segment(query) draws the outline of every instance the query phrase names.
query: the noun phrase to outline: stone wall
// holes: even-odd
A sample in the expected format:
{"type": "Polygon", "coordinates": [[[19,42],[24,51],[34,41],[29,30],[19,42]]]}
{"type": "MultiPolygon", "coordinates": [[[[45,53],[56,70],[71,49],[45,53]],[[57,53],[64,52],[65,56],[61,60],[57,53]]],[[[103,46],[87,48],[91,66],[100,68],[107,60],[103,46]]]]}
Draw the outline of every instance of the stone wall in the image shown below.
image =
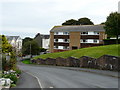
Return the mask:
{"type": "Polygon", "coordinates": [[[57,58],[56,59],[56,65],[59,66],[66,66],[66,59],[59,57],[57,58]]]}
{"type": "Polygon", "coordinates": [[[112,70],[116,71],[120,70],[120,57],[113,56],[109,55],[104,55],[98,58],[97,59],[86,56],[84,56],[78,59],[78,58],[71,57],[65,58],[57,57],[59,58],[54,59],[50,58],[44,59],[40,59],[40,58],[36,60],[31,60],[32,63],[34,63],[42,65],[50,65],[59,66],[74,67],[90,68],[92,68],[106,70],[112,70]]]}
{"type": "Polygon", "coordinates": [[[98,69],[112,70],[120,70],[120,57],[112,56],[108,55],[105,55],[101,56],[101,57],[97,59],[96,64],[97,62],[98,69]]]}
{"type": "Polygon", "coordinates": [[[80,58],[80,67],[89,68],[96,68],[96,62],[95,64],[96,60],[95,58],[87,57],[89,56],[84,56],[80,58]]]}

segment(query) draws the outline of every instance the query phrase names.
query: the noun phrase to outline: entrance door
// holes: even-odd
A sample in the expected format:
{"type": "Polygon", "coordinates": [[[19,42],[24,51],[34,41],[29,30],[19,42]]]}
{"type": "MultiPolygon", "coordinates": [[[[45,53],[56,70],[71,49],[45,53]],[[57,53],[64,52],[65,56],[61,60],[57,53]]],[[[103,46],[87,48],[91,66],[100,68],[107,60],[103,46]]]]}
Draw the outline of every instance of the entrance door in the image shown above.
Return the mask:
{"type": "Polygon", "coordinates": [[[72,46],[72,50],[77,49],[79,48],[76,46],[72,46]]]}

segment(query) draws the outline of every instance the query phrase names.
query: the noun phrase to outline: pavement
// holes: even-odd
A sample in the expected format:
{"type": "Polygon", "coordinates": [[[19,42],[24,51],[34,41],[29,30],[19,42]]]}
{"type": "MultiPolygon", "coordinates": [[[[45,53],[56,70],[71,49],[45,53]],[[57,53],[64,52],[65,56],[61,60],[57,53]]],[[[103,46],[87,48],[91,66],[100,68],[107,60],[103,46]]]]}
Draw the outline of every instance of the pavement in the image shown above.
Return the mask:
{"type": "Polygon", "coordinates": [[[18,86],[12,88],[40,88],[39,84],[37,79],[31,75],[23,71],[21,75],[20,74],[20,79],[18,80],[17,85],[18,86]]]}
{"type": "MultiPolygon", "coordinates": [[[[27,84],[32,84],[30,83],[34,82],[38,83],[41,88],[118,88],[118,78],[116,76],[118,75],[117,72],[107,71],[98,70],[88,69],[80,68],[66,67],[50,66],[32,65],[28,65],[20,63],[19,62],[18,67],[25,72],[27,72],[31,74],[33,74],[31,75],[37,77],[38,81],[39,82],[30,79],[27,84]],[[96,72],[98,73],[95,73],[96,72]]],[[[23,83],[26,82],[27,78],[28,77],[23,77],[26,78],[21,81],[21,83],[23,83]],[[24,80],[24,82],[22,81],[24,80]]],[[[25,85],[27,87],[32,85],[25,85]]],[[[20,87],[19,85],[18,87],[20,87]]]]}

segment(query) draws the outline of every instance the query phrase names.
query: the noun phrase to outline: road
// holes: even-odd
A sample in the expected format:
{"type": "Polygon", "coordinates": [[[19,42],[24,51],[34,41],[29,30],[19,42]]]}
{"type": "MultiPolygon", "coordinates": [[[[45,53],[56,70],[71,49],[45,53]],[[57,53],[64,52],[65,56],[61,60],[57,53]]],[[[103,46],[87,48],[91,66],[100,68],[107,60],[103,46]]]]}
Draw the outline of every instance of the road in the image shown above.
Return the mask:
{"type": "MultiPolygon", "coordinates": [[[[63,68],[52,67],[44,66],[39,66],[31,65],[19,64],[18,67],[25,72],[27,72],[37,77],[39,82],[39,84],[41,87],[42,88],[118,88],[118,78],[107,76],[102,75],[88,72],[77,71],[65,69],[63,68]]],[[[32,82],[31,80],[30,84],[32,82]]]]}

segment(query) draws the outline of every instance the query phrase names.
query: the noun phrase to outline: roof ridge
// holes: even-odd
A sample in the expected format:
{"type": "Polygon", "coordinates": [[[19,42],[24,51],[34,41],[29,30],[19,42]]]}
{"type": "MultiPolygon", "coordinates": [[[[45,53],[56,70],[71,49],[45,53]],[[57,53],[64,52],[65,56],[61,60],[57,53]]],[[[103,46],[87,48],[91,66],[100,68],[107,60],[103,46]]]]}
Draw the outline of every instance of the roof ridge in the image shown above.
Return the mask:
{"type": "Polygon", "coordinates": [[[68,30],[66,31],[85,31],[89,30],[90,32],[90,30],[95,31],[104,31],[106,30],[102,27],[105,25],[62,25],[60,26],[54,26],[51,30],[51,31],[55,30],[64,31],[68,30]]]}

